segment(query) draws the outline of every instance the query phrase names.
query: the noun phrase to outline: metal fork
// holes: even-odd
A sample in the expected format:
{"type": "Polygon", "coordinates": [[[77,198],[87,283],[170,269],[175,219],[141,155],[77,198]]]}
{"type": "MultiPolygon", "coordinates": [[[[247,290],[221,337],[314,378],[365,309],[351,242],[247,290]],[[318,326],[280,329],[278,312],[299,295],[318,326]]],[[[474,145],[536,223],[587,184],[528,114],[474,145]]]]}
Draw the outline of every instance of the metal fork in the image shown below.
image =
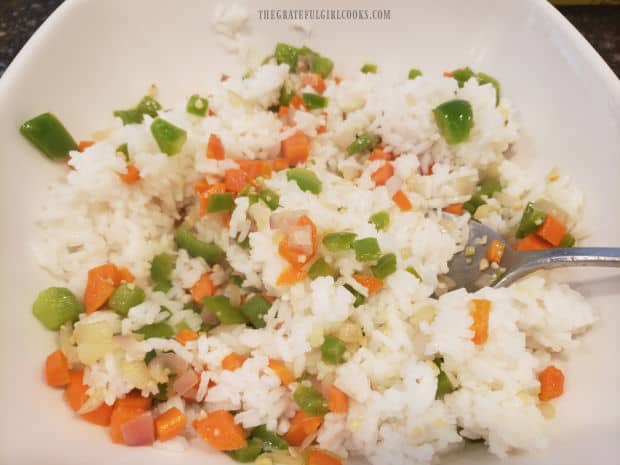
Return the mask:
{"type": "Polygon", "coordinates": [[[450,270],[443,278],[444,290],[463,287],[470,293],[486,286],[500,287],[507,286],[527,274],[539,269],[548,269],[560,267],[583,266],[620,267],[620,247],[588,247],[558,248],[523,252],[513,249],[510,245],[506,244],[500,264],[488,263],[485,257],[488,246],[494,240],[505,241],[500,235],[490,228],[479,222],[473,220],[469,222],[470,230],[468,243],[464,251],[456,254],[448,264],[450,270]]]}

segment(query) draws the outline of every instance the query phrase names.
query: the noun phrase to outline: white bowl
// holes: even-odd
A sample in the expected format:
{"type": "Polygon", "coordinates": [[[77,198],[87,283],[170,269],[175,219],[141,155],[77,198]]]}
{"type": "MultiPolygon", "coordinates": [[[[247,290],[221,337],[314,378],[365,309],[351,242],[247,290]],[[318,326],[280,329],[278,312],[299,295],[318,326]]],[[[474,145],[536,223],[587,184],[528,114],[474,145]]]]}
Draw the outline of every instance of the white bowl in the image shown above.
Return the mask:
{"type": "MultiPolygon", "coordinates": [[[[176,459],[189,463],[206,463],[206,449],[193,449],[183,456],[150,448],[129,448],[112,444],[103,429],[78,420],[61,399],[61,392],[44,386],[42,363],[56,342],[31,315],[31,304],[39,290],[50,285],[50,278],[36,267],[28,244],[33,231],[33,219],[49,182],[60,175],[61,168],[42,157],[17,132],[24,120],[47,110],[57,114],[77,138],[86,139],[91,132],[112,122],[112,110],[132,105],[154,81],[159,86],[163,103],[207,86],[223,72],[238,72],[244,69],[217,45],[210,23],[214,5],[206,0],[167,1],[163,0],[70,0],[63,4],[30,40],[0,81],[0,107],[4,115],[0,130],[0,201],[3,223],[0,233],[0,291],[2,306],[0,317],[0,358],[3,376],[0,385],[0,463],[22,464],[67,463],[164,464],[176,459]]],[[[503,91],[519,109],[524,129],[524,151],[558,164],[574,176],[587,195],[586,223],[592,231],[590,244],[619,245],[620,221],[616,202],[620,201],[620,82],[591,47],[562,16],[542,0],[491,1],[487,0],[360,1],[348,4],[348,8],[391,9],[390,21],[311,21],[312,35],[308,37],[292,30],[290,21],[258,21],[257,5],[250,5],[252,44],[266,55],[276,41],[304,42],[333,58],[341,75],[371,60],[383,69],[404,72],[412,66],[436,73],[465,64],[499,77],[503,91]]],[[[617,464],[620,453],[620,366],[617,362],[620,321],[618,303],[620,278],[617,273],[597,273],[585,268],[576,273],[578,287],[600,311],[600,322],[583,340],[582,350],[572,356],[567,367],[566,393],[557,403],[557,417],[551,426],[552,444],[543,454],[514,456],[505,463],[532,464],[617,464]]],[[[444,463],[498,463],[498,459],[479,449],[447,459],[444,463]]],[[[260,0],[261,9],[292,8],[287,0],[260,0]]],[[[322,0],[300,3],[299,8],[335,8],[334,2],[322,0]]],[[[228,463],[220,454],[209,463],[228,463]]]]}

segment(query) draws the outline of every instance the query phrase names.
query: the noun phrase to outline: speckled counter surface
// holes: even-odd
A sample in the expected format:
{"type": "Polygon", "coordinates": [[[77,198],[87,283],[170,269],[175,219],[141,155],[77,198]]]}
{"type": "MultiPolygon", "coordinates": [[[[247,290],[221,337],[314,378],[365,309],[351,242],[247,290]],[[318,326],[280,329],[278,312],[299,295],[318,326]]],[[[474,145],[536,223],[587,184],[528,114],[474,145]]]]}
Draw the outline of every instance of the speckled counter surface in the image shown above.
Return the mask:
{"type": "MultiPolygon", "coordinates": [[[[0,0],[0,76],[19,50],[38,27],[63,0],[0,0]]],[[[620,6],[572,6],[558,8],[592,44],[615,72],[620,77],[620,6]]]]}

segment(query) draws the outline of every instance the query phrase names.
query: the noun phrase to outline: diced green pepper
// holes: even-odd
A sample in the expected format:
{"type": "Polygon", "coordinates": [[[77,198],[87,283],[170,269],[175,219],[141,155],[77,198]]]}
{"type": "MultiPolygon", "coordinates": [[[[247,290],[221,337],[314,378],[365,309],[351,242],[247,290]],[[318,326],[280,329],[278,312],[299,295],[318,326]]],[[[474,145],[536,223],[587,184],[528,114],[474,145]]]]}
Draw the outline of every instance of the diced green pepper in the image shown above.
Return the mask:
{"type": "Polygon", "coordinates": [[[158,291],[167,292],[172,286],[170,280],[170,276],[173,270],[175,262],[174,256],[166,253],[160,253],[154,257],[151,264],[150,275],[153,283],[154,290],[158,291]]]}
{"type": "Polygon", "coordinates": [[[241,307],[241,311],[249,323],[255,328],[259,329],[265,327],[266,325],[264,318],[271,306],[271,303],[261,295],[256,294],[245,301],[241,307]]]}
{"type": "Polygon", "coordinates": [[[440,132],[448,144],[452,145],[467,141],[470,131],[474,124],[473,115],[473,111],[471,105],[468,101],[459,99],[454,99],[437,106],[433,111],[434,117],[440,132]]]}
{"type": "Polygon", "coordinates": [[[308,191],[314,194],[319,194],[322,189],[322,183],[314,172],[310,170],[303,168],[293,168],[288,170],[286,174],[289,181],[295,181],[300,189],[303,191],[308,191]]]}
{"type": "Polygon", "coordinates": [[[569,248],[574,246],[576,241],[575,237],[569,233],[566,233],[562,238],[559,243],[558,247],[563,248],[569,248]]]}
{"type": "Polygon", "coordinates": [[[380,138],[371,134],[367,132],[363,132],[365,133],[358,134],[355,139],[347,148],[347,152],[348,156],[363,152],[372,150],[380,141],[380,138]]]}
{"type": "Polygon", "coordinates": [[[421,282],[423,281],[422,277],[421,276],[413,266],[408,266],[405,270],[414,276],[421,282]]]}
{"type": "Polygon", "coordinates": [[[175,330],[176,334],[178,334],[182,332],[187,330],[191,330],[191,329],[184,319],[183,321],[182,321],[175,325],[175,330]]]}
{"type": "Polygon", "coordinates": [[[362,73],[369,74],[376,74],[378,69],[376,64],[371,64],[367,63],[362,66],[360,70],[362,73]]]}
{"type": "Polygon", "coordinates": [[[246,324],[246,319],[240,308],[233,306],[230,302],[229,298],[224,296],[219,295],[217,296],[211,296],[203,298],[203,303],[207,310],[216,315],[221,324],[227,325],[230,324],[246,324]]]}
{"type": "Polygon", "coordinates": [[[344,286],[355,298],[353,305],[356,308],[364,303],[366,300],[365,296],[359,292],[349,284],[345,284],[344,286]]]}
{"type": "Polygon", "coordinates": [[[271,431],[267,430],[266,425],[260,425],[252,430],[251,437],[254,438],[259,439],[262,443],[263,450],[267,451],[278,450],[284,450],[288,449],[289,445],[285,440],[275,433],[271,431]]]}
{"type": "Polygon", "coordinates": [[[302,97],[305,107],[310,110],[325,108],[328,103],[328,98],[318,94],[310,93],[302,93],[302,97]]]}
{"type": "Polygon", "coordinates": [[[283,85],[280,91],[279,104],[282,106],[289,106],[291,100],[295,95],[295,90],[293,89],[287,89],[286,85],[283,85]]]}
{"type": "Polygon", "coordinates": [[[352,247],[354,249],[357,261],[372,261],[380,258],[381,252],[377,239],[372,237],[357,240],[353,242],[352,247]]]}
{"type": "Polygon", "coordinates": [[[143,289],[131,283],[122,283],[113,293],[108,302],[109,307],[121,316],[126,317],[130,309],[144,302],[145,298],[145,294],[143,289]]]}
{"type": "Polygon", "coordinates": [[[516,233],[516,238],[520,239],[536,231],[544,222],[546,218],[546,213],[535,208],[532,202],[529,202],[524,211],[516,233]]]}
{"type": "Polygon", "coordinates": [[[457,81],[459,89],[460,88],[464,87],[464,83],[474,76],[473,70],[468,67],[464,67],[466,68],[461,68],[451,71],[452,77],[457,81]]]}
{"type": "Polygon", "coordinates": [[[115,151],[117,155],[121,153],[125,160],[125,161],[129,161],[128,143],[123,143],[117,147],[115,151]]]}
{"type": "Polygon", "coordinates": [[[322,56],[313,50],[305,46],[300,49],[299,57],[306,59],[309,63],[310,69],[311,72],[320,74],[325,79],[331,72],[333,70],[334,64],[332,60],[326,57],[322,56]]]}
{"type": "Polygon", "coordinates": [[[413,80],[422,75],[422,73],[419,69],[411,68],[408,74],[408,78],[409,80],[413,80]]]}
{"type": "Polygon", "coordinates": [[[334,271],[331,266],[327,263],[323,257],[320,257],[312,264],[307,273],[309,278],[313,280],[319,277],[324,276],[334,276],[334,271]]]}
{"type": "Polygon", "coordinates": [[[181,150],[187,139],[187,135],[186,131],[161,118],[156,118],[151,125],[151,132],[157,143],[161,151],[169,156],[175,155],[181,150]]]}
{"type": "Polygon", "coordinates": [[[463,203],[463,208],[467,211],[472,215],[474,214],[478,207],[482,206],[486,203],[482,198],[479,193],[476,193],[467,201],[463,203]]]}
{"type": "Polygon", "coordinates": [[[84,308],[81,303],[69,289],[58,287],[50,287],[40,292],[32,307],[33,314],[48,330],[58,330],[64,323],[77,321],[80,313],[84,312],[84,308]]]}
{"type": "Polygon", "coordinates": [[[490,198],[497,192],[501,192],[502,187],[498,179],[494,178],[486,178],[481,181],[479,188],[479,193],[486,196],[490,198]]]}
{"type": "Polygon", "coordinates": [[[151,350],[145,354],[144,359],[144,363],[147,365],[156,357],[157,353],[155,349],[153,349],[151,350]]]}
{"type": "Polygon", "coordinates": [[[185,249],[191,257],[202,257],[210,264],[214,264],[223,258],[224,252],[216,243],[207,243],[196,238],[188,229],[180,228],[175,232],[175,240],[178,247],[185,249]]]}
{"type": "Polygon", "coordinates": [[[483,73],[477,73],[477,78],[480,85],[490,84],[494,87],[496,95],[496,106],[498,105],[501,97],[500,90],[500,85],[498,81],[490,75],[483,73]]]}
{"type": "Polygon", "coordinates": [[[454,391],[454,388],[448,377],[444,371],[440,369],[440,373],[437,377],[437,386],[435,399],[442,399],[445,395],[450,393],[454,391]]]}
{"type": "Polygon", "coordinates": [[[293,395],[295,401],[303,412],[312,416],[322,416],[328,412],[327,402],[318,390],[312,387],[300,384],[296,389],[293,395]]]}
{"type": "Polygon", "coordinates": [[[157,112],[162,108],[159,102],[152,97],[146,95],[138,104],[136,109],[143,114],[147,114],[153,118],[157,118],[157,112]]]}
{"type": "Polygon", "coordinates": [[[254,462],[258,456],[262,453],[263,444],[261,440],[256,438],[252,438],[247,441],[247,445],[246,447],[228,452],[229,456],[236,461],[242,463],[247,463],[254,462]]]}
{"type": "Polygon", "coordinates": [[[390,214],[386,211],[381,211],[374,214],[370,217],[369,222],[375,225],[375,227],[378,231],[387,229],[390,224],[390,214]]]}
{"type": "Polygon", "coordinates": [[[383,279],[397,271],[396,270],[397,266],[396,254],[390,253],[383,256],[379,259],[375,265],[371,266],[371,270],[373,274],[376,278],[383,279]]]}
{"type": "Polygon", "coordinates": [[[277,193],[269,189],[264,189],[259,192],[258,196],[271,210],[275,210],[279,205],[279,197],[277,193]]]}
{"type": "Polygon", "coordinates": [[[325,235],[322,241],[323,245],[330,251],[334,252],[346,250],[350,249],[353,243],[357,236],[357,234],[352,232],[333,232],[325,235]]]}
{"type": "Polygon", "coordinates": [[[67,157],[72,150],[77,150],[77,144],[73,138],[56,116],[51,113],[44,113],[24,122],[20,128],[20,133],[41,151],[45,155],[51,159],[59,159],[67,157]]]}
{"type": "Polygon", "coordinates": [[[295,73],[297,66],[298,58],[300,51],[297,47],[282,43],[277,43],[274,54],[277,64],[281,64],[284,63],[289,65],[290,72],[295,73]]]}
{"type": "Polygon", "coordinates": [[[196,94],[194,94],[189,98],[187,103],[186,110],[188,113],[203,117],[206,115],[208,108],[208,100],[196,94]]]}
{"type": "Polygon", "coordinates": [[[118,110],[113,112],[114,116],[121,118],[123,125],[135,124],[139,124],[143,122],[144,118],[143,113],[136,109],[130,109],[126,110],[118,110]]]}
{"type": "Polygon", "coordinates": [[[189,309],[195,312],[196,313],[200,314],[202,310],[202,306],[194,301],[192,300],[184,304],[183,309],[189,309]]]}
{"type": "Polygon", "coordinates": [[[157,394],[153,395],[153,399],[162,402],[164,402],[168,400],[168,383],[159,383],[157,384],[158,390],[157,394]]]}
{"type": "Polygon", "coordinates": [[[239,287],[241,287],[243,283],[244,279],[244,277],[240,275],[232,275],[230,278],[231,282],[235,285],[239,287]]]}
{"type": "Polygon", "coordinates": [[[207,211],[209,213],[213,213],[225,211],[226,212],[230,212],[234,210],[235,206],[234,200],[231,192],[226,192],[224,193],[218,193],[210,194],[208,198],[207,211]]]}
{"type": "Polygon", "coordinates": [[[330,365],[334,365],[342,363],[344,353],[346,352],[346,348],[344,344],[337,338],[334,336],[328,335],[324,337],[324,341],[320,348],[322,361],[326,364],[330,365]]]}
{"type": "Polygon", "coordinates": [[[144,336],[144,339],[157,338],[171,338],[175,335],[173,328],[169,325],[163,322],[159,322],[143,326],[139,329],[133,332],[144,336]]]}

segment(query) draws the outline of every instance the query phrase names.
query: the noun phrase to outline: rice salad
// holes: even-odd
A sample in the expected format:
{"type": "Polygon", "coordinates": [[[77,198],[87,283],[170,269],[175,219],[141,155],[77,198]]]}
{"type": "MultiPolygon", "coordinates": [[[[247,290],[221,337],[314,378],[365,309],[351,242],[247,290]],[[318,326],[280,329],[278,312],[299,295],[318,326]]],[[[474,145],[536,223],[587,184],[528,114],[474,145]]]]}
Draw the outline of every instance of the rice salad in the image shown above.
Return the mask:
{"type": "MultiPolygon", "coordinates": [[[[112,441],[131,446],[152,446],[181,451],[198,441],[239,461],[263,465],[290,464],[333,465],[361,456],[374,465],[425,464],[470,442],[482,442],[497,456],[546,448],[554,398],[562,394],[564,377],[555,356],[578,346],[575,337],[594,323],[592,308],[580,294],[543,273],[533,274],[506,288],[484,288],[474,293],[451,288],[444,278],[453,255],[464,251],[472,218],[489,225],[520,251],[574,244],[584,199],[571,180],[557,169],[537,177],[511,159],[520,132],[514,109],[493,77],[464,68],[432,76],[413,70],[401,79],[391,79],[370,63],[352,75],[338,76],[330,59],[309,48],[278,44],[273,56],[244,76],[222,76],[220,84],[163,109],[154,89],[133,108],[116,112],[116,125],[77,145],[52,113],[25,122],[21,132],[49,157],[67,159],[63,178],[52,185],[38,220],[40,235],[33,248],[38,261],[62,285],[41,291],[32,310],[45,327],[58,332],[58,348],[45,362],[46,383],[63,388],[70,407],[89,422],[108,427],[112,441]]],[[[501,272],[501,249],[489,249],[487,264],[501,272]]]]}

